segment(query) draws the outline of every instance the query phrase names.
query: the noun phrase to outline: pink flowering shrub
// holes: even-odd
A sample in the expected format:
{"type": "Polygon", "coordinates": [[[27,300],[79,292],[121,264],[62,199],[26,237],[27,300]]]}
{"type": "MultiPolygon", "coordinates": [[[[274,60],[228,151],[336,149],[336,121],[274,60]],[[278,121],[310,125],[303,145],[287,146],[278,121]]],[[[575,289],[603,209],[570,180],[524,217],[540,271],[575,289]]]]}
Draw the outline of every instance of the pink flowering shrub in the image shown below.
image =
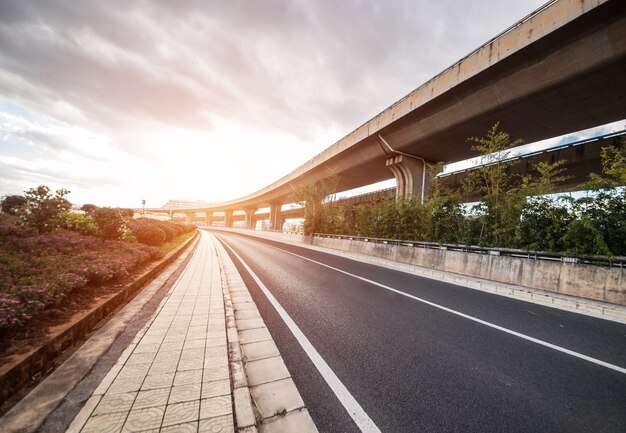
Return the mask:
{"type": "Polygon", "coordinates": [[[62,302],[70,292],[86,286],[95,286],[114,281],[124,277],[141,265],[162,255],[160,249],[137,243],[122,241],[103,240],[92,236],[85,236],[75,232],[62,230],[37,236],[33,231],[17,226],[12,216],[0,215],[0,329],[4,329],[22,324],[36,313],[62,302]]]}

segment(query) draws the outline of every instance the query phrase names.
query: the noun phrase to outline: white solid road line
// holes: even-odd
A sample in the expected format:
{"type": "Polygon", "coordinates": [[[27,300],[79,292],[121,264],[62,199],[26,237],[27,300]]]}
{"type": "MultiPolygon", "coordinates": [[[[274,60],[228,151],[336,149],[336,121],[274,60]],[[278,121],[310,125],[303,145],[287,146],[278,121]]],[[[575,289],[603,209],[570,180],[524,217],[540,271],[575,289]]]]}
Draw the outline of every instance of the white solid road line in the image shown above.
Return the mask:
{"type": "Polygon", "coordinates": [[[303,256],[286,250],[253,240],[252,241],[300,258],[325,267],[355,278],[393,292],[439,309],[475,322],[543,346],[613,370],[626,375],[626,369],[616,365],[576,352],[535,338],[503,327],[466,314],[409,294],[380,283],[343,270],[303,256]]]}
{"type": "Polygon", "coordinates": [[[239,261],[261,289],[298,341],[329,386],[362,432],[367,433],[381,433],[378,428],[344,385],[317,351],[286,311],[254,272],[240,256],[220,236],[216,235],[233,254],[239,261]]]}

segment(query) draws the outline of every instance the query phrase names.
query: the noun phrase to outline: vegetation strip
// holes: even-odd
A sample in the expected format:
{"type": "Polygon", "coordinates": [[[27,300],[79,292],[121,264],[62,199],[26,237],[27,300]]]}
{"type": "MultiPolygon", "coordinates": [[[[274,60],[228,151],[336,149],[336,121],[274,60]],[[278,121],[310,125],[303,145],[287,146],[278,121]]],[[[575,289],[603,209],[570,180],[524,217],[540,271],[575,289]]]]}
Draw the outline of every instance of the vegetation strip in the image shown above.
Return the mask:
{"type": "Polygon", "coordinates": [[[29,385],[33,376],[50,364],[63,350],[82,338],[103,318],[121,304],[130,300],[148,283],[161,273],[164,269],[176,260],[197,237],[197,232],[194,237],[188,240],[157,263],[153,265],[138,278],[123,289],[102,302],[97,307],[86,313],[78,321],[60,328],[55,336],[51,337],[49,341],[40,347],[22,356],[15,362],[2,367],[0,378],[0,404],[23,387],[29,385]]]}
{"type": "Polygon", "coordinates": [[[338,178],[331,176],[326,180],[301,188],[296,193],[304,209],[304,235],[320,233],[370,238],[399,239],[440,244],[454,244],[461,248],[471,246],[520,249],[530,252],[559,253],[571,257],[600,256],[626,256],[626,139],[622,138],[601,149],[602,173],[591,173],[587,181],[574,187],[573,191],[560,193],[559,185],[571,178],[564,168],[566,161],[540,162],[519,174],[514,170],[516,162],[509,157],[522,140],[515,140],[496,123],[485,136],[468,138],[473,150],[479,154],[478,165],[467,172],[453,189],[442,176],[444,166],[441,162],[429,166],[430,182],[426,182],[426,191],[431,195],[422,203],[418,196],[404,199],[391,196],[374,202],[354,204],[336,199],[338,178]]]}

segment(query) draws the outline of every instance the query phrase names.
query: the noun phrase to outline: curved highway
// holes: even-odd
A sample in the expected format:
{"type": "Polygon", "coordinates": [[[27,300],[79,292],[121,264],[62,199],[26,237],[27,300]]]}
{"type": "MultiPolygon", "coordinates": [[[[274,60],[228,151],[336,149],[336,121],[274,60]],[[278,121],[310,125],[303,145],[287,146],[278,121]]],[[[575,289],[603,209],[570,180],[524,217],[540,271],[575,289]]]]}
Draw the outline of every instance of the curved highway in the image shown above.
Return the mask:
{"type": "Polygon", "coordinates": [[[214,232],[226,248],[240,271],[283,357],[320,432],[602,432],[626,432],[626,325],[503,297],[363,263],[301,247],[251,237],[234,233],[214,232]],[[309,342],[318,356],[303,348],[302,337],[309,342]],[[293,332],[293,324],[302,332],[293,332]],[[338,380],[329,382],[329,374],[338,380]]]}

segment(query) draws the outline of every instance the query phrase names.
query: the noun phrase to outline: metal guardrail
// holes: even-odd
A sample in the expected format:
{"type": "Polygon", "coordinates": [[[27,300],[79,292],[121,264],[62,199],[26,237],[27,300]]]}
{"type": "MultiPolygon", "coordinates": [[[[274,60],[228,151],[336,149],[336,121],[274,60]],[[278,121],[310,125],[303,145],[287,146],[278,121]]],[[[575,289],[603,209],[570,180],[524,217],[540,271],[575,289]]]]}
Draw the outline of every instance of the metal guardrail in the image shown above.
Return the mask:
{"type": "Polygon", "coordinates": [[[369,237],[353,236],[318,233],[314,233],[313,237],[329,238],[361,241],[382,244],[407,246],[408,247],[438,250],[443,250],[499,256],[503,256],[542,260],[576,264],[584,264],[622,268],[626,266],[626,256],[582,255],[574,256],[555,253],[504,248],[497,248],[452,244],[445,244],[430,242],[403,240],[369,237]]]}

